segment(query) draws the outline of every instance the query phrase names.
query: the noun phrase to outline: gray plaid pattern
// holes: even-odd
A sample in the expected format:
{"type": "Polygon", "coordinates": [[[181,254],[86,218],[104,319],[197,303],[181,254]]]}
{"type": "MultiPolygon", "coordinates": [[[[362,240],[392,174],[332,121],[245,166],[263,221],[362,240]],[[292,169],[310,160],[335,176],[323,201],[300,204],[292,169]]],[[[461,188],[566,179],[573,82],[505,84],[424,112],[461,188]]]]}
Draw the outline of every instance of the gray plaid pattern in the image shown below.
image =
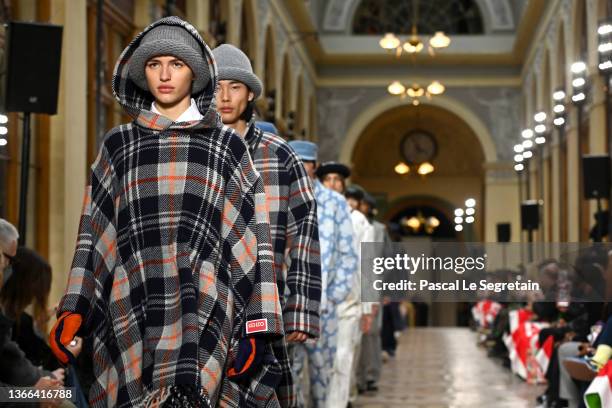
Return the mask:
{"type": "MultiPolygon", "coordinates": [[[[317,206],[311,181],[306,172],[301,161],[290,146],[281,138],[273,134],[265,132],[251,125],[245,137],[255,165],[263,180],[266,196],[266,209],[270,216],[270,227],[274,252],[275,269],[284,271],[277,275],[282,306],[285,332],[301,331],[306,333],[312,338],[319,338],[319,306],[321,295],[321,272],[317,212],[317,206]]],[[[284,340],[274,343],[274,353],[282,368],[282,379],[277,391],[279,401],[282,407],[297,407],[297,397],[294,388],[290,363],[284,340]]]]}
{"type": "Polygon", "coordinates": [[[106,135],[97,159],[92,167],[91,192],[85,202],[76,251],[65,294],[58,309],[58,315],[69,310],[85,317],[81,335],[93,335],[95,382],[90,393],[90,405],[120,407],[139,406],[163,400],[173,385],[194,386],[209,406],[240,407],[279,406],[274,390],[280,378],[280,366],[272,354],[271,343],[284,334],[268,219],[263,183],[250,158],[245,142],[229,129],[221,126],[213,104],[216,85],[216,71],[210,52],[193,27],[177,18],[168,18],[162,23],[182,26],[198,40],[207,56],[212,79],[204,91],[193,96],[204,120],[177,124],[149,111],[151,96],[138,88],[127,76],[127,64],[142,35],[161,22],[153,23],[127,47],[116,66],[112,90],[120,103],[135,121],[113,129],[106,135]],[[246,321],[266,318],[269,332],[259,334],[269,339],[263,366],[249,381],[238,384],[228,380],[225,373],[236,357],[238,341],[245,336],[246,321]]]}

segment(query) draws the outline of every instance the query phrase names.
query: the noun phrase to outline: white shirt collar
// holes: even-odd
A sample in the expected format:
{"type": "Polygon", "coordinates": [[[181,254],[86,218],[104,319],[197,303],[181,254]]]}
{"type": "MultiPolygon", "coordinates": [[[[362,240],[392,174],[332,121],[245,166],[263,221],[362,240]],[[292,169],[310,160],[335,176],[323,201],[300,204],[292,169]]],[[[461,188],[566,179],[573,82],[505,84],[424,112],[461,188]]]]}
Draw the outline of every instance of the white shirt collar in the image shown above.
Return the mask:
{"type": "MultiPolygon", "coordinates": [[[[193,98],[191,98],[191,103],[188,109],[179,116],[174,122],[184,122],[191,121],[200,120],[204,117],[199,111],[193,98]]],[[[156,107],[154,101],[151,106],[151,111],[157,114],[161,114],[156,107]]]]}

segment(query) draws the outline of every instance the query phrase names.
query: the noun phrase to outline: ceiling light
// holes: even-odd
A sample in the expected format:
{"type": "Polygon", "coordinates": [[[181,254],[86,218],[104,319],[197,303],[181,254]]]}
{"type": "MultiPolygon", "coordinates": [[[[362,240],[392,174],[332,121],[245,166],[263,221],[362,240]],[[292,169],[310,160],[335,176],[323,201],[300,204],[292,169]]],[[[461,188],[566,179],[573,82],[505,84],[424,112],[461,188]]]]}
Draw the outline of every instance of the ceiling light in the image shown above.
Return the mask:
{"type": "Polygon", "coordinates": [[[514,156],[514,161],[518,163],[522,162],[524,159],[523,155],[522,154],[518,154],[514,156]]]}
{"type": "Polygon", "coordinates": [[[434,36],[430,39],[429,43],[432,47],[437,49],[441,48],[445,48],[449,46],[451,41],[449,37],[445,35],[443,31],[437,31],[434,36]]]}
{"type": "Polygon", "coordinates": [[[545,112],[539,112],[534,115],[534,120],[539,123],[542,122],[543,122],[546,120],[547,116],[545,112]]]}
{"type": "Polygon", "coordinates": [[[427,162],[423,162],[419,167],[417,172],[421,175],[427,175],[432,173],[435,169],[433,165],[427,162]]]}
{"type": "Polygon", "coordinates": [[[456,210],[455,208],[454,214],[456,217],[460,217],[463,216],[464,212],[465,211],[461,208],[457,208],[456,210]]]}
{"type": "Polygon", "coordinates": [[[471,208],[475,207],[476,203],[476,200],[472,198],[470,198],[465,201],[465,206],[469,208],[471,208]]]}
{"type": "Polygon", "coordinates": [[[514,166],[514,170],[518,172],[522,171],[524,169],[524,165],[520,163],[519,163],[514,166]]]}
{"type": "Polygon", "coordinates": [[[534,133],[532,129],[524,129],[521,134],[523,138],[528,139],[532,138],[534,135],[534,133]]]}
{"type": "Polygon", "coordinates": [[[598,34],[601,35],[606,35],[612,33],[612,24],[608,23],[604,23],[598,27],[598,34]]]}
{"type": "Polygon", "coordinates": [[[523,153],[523,157],[528,159],[532,157],[533,155],[534,154],[530,151],[526,151],[523,153]]]}
{"type": "Polygon", "coordinates": [[[401,162],[397,164],[394,169],[397,174],[403,175],[409,173],[410,169],[409,166],[402,162],[401,162]]]}
{"type": "Polygon", "coordinates": [[[576,74],[584,72],[586,69],[586,65],[584,62],[580,61],[576,62],[574,62],[571,66],[571,72],[575,73],[576,74]]]}
{"type": "Polygon", "coordinates": [[[565,92],[561,90],[560,90],[553,92],[553,99],[556,101],[561,101],[565,99],[565,92]]]}
{"type": "Polygon", "coordinates": [[[379,41],[379,45],[384,49],[391,51],[397,48],[400,44],[400,40],[392,33],[386,33],[384,37],[379,41]]]}
{"type": "Polygon", "coordinates": [[[542,124],[537,124],[534,129],[536,133],[540,134],[546,132],[546,125],[542,124]]]}
{"type": "Polygon", "coordinates": [[[553,122],[555,126],[563,126],[565,123],[565,118],[561,117],[557,117],[559,118],[555,118],[553,122]]]}
{"type": "Polygon", "coordinates": [[[463,230],[463,226],[461,225],[455,225],[455,231],[460,232],[463,230]]]}
{"type": "Polygon", "coordinates": [[[438,95],[442,94],[445,90],[445,87],[438,81],[434,81],[427,87],[427,91],[431,94],[434,95],[438,95]]]}
{"type": "Polygon", "coordinates": [[[406,89],[399,81],[394,81],[389,85],[387,89],[390,94],[395,95],[400,95],[404,93],[406,89]]]}

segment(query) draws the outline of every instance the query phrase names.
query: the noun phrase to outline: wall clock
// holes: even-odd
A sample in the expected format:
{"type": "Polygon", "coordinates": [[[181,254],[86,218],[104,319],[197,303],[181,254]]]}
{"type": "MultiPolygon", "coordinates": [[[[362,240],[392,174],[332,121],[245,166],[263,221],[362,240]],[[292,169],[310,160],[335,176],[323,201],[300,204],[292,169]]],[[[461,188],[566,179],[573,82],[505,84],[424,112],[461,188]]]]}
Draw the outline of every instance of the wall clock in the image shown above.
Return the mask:
{"type": "Polygon", "coordinates": [[[413,165],[431,161],[436,156],[438,148],[436,140],[432,134],[423,130],[413,130],[403,137],[400,147],[400,151],[402,156],[407,163],[413,165]]]}

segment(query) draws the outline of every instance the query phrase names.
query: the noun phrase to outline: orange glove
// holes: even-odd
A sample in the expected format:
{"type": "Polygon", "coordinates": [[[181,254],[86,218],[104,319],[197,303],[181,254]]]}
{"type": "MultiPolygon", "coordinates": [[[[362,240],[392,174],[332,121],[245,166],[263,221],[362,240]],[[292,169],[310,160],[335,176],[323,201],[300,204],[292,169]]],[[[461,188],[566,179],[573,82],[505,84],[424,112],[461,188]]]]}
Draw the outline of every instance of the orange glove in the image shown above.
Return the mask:
{"type": "Polygon", "coordinates": [[[50,333],[50,346],[53,352],[60,362],[66,365],[69,361],[73,361],[76,359],[66,347],[72,341],[79,329],[82,323],[82,315],[70,312],[64,312],[58,319],[50,333]]]}
{"type": "Polygon", "coordinates": [[[248,337],[240,340],[238,346],[238,352],[233,367],[226,371],[229,378],[235,381],[239,381],[249,376],[261,366],[265,345],[265,341],[257,337],[248,337]]]}

